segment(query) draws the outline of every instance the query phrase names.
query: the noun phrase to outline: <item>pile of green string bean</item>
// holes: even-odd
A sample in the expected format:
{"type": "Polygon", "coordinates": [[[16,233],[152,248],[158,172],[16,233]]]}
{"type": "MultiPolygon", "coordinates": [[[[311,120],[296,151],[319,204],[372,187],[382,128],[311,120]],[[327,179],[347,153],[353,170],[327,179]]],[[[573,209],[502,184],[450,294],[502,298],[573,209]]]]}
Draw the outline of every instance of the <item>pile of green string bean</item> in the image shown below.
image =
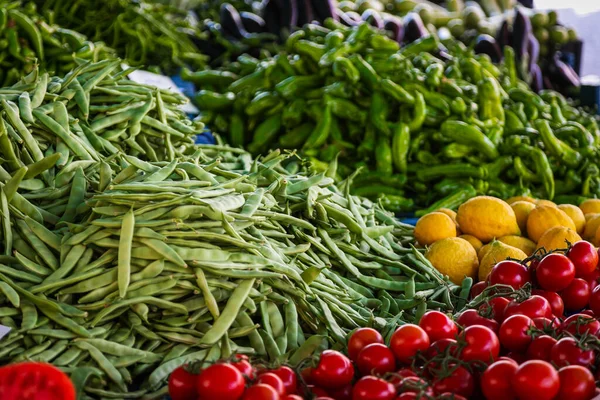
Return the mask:
{"type": "Polygon", "coordinates": [[[103,43],[90,41],[84,34],[50,23],[38,13],[34,3],[23,4],[19,1],[13,1],[1,0],[0,8],[0,86],[12,85],[24,75],[29,74],[38,64],[42,69],[58,74],[65,74],[77,65],[76,59],[97,61],[115,57],[115,52],[103,43]]]}
{"type": "Polygon", "coordinates": [[[399,323],[416,321],[427,309],[453,310],[465,302],[470,287],[455,286],[433,269],[421,253],[408,247],[413,229],[398,222],[378,204],[348,194],[353,178],[335,184],[336,163],[323,173],[315,173],[292,153],[275,152],[256,160],[242,150],[225,147],[192,145],[191,135],[203,128],[185,118],[177,108],[181,97],[127,81],[115,62],[106,61],[94,64],[83,64],[62,79],[33,73],[12,87],[0,89],[0,156],[5,161],[0,172],[0,207],[2,255],[0,259],[0,323],[13,329],[0,343],[0,364],[28,359],[50,362],[68,371],[84,398],[156,398],[165,393],[166,377],[179,365],[194,360],[212,361],[237,351],[295,363],[325,344],[343,343],[348,333],[356,327],[372,325],[390,334],[399,323]]]}

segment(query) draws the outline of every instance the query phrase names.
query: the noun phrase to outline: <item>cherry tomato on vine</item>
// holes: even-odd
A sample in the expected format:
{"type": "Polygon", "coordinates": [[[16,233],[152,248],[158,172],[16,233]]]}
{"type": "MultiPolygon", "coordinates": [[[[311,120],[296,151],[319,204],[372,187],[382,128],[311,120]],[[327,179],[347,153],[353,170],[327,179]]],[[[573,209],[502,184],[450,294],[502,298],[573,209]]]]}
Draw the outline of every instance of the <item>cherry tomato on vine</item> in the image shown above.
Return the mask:
{"type": "Polygon", "coordinates": [[[531,360],[537,359],[545,361],[551,361],[551,351],[553,346],[557,343],[556,339],[548,335],[543,335],[533,339],[528,348],[526,354],[528,359],[531,360]]]}
{"type": "Polygon", "coordinates": [[[394,385],[380,378],[372,376],[365,376],[358,380],[354,385],[352,392],[352,400],[392,400],[395,398],[396,392],[394,385]]]}
{"type": "Polygon", "coordinates": [[[553,315],[559,318],[563,316],[564,312],[564,303],[562,298],[557,292],[546,291],[538,289],[532,290],[532,295],[535,295],[543,297],[549,302],[551,310],[553,315]]]}
{"type": "Polygon", "coordinates": [[[199,398],[217,398],[225,400],[236,400],[240,398],[244,392],[245,386],[245,381],[241,372],[230,364],[222,363],[212,365],[201,371],[197,378],[196,384],[199,398]]]}
{"type": "Polygon", "coordinates": [[[473,361],[477,360],[485,362],[497,359],[500,349],[500,344],[497,336],[492,330],[484,326],[478,325],[466,327],[459,337],[465,344],[460,353],[460,358],[465,361],[473,361]]]}
{"type": "Polygon", "coordinates": [[[303,400],[303,398],[301,396],[293,394],[289,395],[287,395],[280,399],[283,400],[303,400]]]}
{"type": "Polygon", "coordinates": [[[595,357],[593,350],[585,347],[578,344],[577,340],[571,337],[566,337],[559,340],[551,349],[551,360],[557,367],[561,367],[571,365],[580,365],[586,367],[590,366],[593,362],[595,357]]]}
{"type": "MultiPolygon", "coordinates": [[[[281,398],[275,389],[271,386],[264,384],[256,384],[246,389],[242,398],[242,400],[280,400],[281,398]]],[[[208,397],[209,398],[220,399],[219,397],[208,397]]],[[[204,398],[203,396],[198,398],[204,398]]]]}
{"type": "Polygon", "coordinates": [[[350,384],[338,389],[332,389],[328,390],[328,393],[333,399],[338,400],[351,400],[352,398],[352,390],[353,386],[350,384]]]}
{"type": "Polygon", "coordinates": [[[339,352],[334,350],[324,350],[321,355],[319,362],[312,372],[311,377],[317,385],[326,389],[331,388],[333,389],[342,387],[348,384],[352,381],[354,374],[354,368],[352,363],[346,356],[339,352]]]}
{"type": "Polygon", "coordinates": [[[515,394],[513,390],[511,382],[518,368],[518,364],[512,360],[499,360],[488,367],[483,373],[480,381],[481,385],[481,389],[487,400],[510,400],[515,398],[515,394]]]}
{"type": "Polygon", "coordinates": [[[396,361],[393,353],[388,347],[380,343],[372,343],[363,348],[359,354],[355,364],[362,375],[367,375],[372,374],[377,375],[381,375],[386,373],[395,371],[396,367],[396,361]]]}
{"type": "Polygon", "coordinates": [[[296,393],[297,387],[297,379],[296,374],[294,370],[287,366],[283,365],[276,369],[268,371],[278,376],[282,381],[285,388],[285,393],[290,394],[296,393]]]}
{"type": "Polygon", "coordinates": [[[532,340],[532,336],[530,335],[530,331],[534,326],[533,320],[525,315],[512,315],[505,320],[500,327],[499,334],[500,343],[507,349],[513,351],[524,351],[528,347],[532,340]]]}
{"type": "Polygon", "coordinates": [[[566,331],[574,335],[581,335],[585,333],[596,335],[600,329],[600,322],[595,318],[591,316],[584,314],[580,313],[578,314],[574,314],[570,316],[563,321],[562,328],[566,331]]]}
{"type": "Polygon", "coordinates": [[[442,378],[435,379],[432,384],[434,392],[439,394],[449,392],[464,396],[468,398],[473,394],[475,384],[473,376],[468,370],[461,366],[451,366],[449,371],[444,374],[442,378]]]}
{"type": "Polygon", "coordinates": [[[580,310],[587,306],[589,302],[591,294],[590,290],[589,285],[586,281],[580,278],[575,278],[568,286],[559,293],[563,300],[565,309],[569,311],[575,311],[580,310]]]}
{"type": "Polygon", "coordinates": [[[589,308],[593,311],[595,315],[600,315],[600,285],[594,288],[591,293],[589,303],[589,308]]]}
{"type": "Polygon", "coordinates": [[[519,289],[526,283],[531,282],[531,277],[527,267],[515,261],[506,260],[498,263],[493,267],[490,273],[489,278],[490,285],[500,284],[509,285],[515,289],[519,289]]]}
{"type": "Polygon", "coordinates": [[[433,390],[428,382],[421,378],[416,376],[403,378],[398,386],[397,384],[397,389],[399,393],[409,393],[418,394],[420,393],[430,397],[434,394],[433,390]]]}
{"type": "Polygon", "coordinates": [[[589,400],[594,396],[596,387],[593,374],[587,368],[580,366],[567,366],[559,369],[560,389],[556,400],[589,400]]]}
{"type": "Polygon", "coordinates": [[[543,317],[548,318],[552,318],[552,311],[550,303],[545,297],[534,295],[521,302],[511,301],[506,308],[504,314],[505,319],[514,315],[521,314],[531,318],[543,317]]]}
{"type": "Polygon", "coordinates": [[[576,277],[582,277],[593,272],[597,267],[599,258],[598,253],[594,246],[590,242],[584,241],[579,241],[573,244],[566,255],[574,264],[576,272],[576,277]]]}
{"type": "Polygon", "coordinates": [[[259,376],[256,382],[258,384],[264,384],[273,387],[277,392],[281,396],[287,393],[283,382],[281,378],[277,375],[271,372],[266,372],[259,375],[259,376]]]}
{"type": "Polygon", "coordinates": [[[515,373],[512,379],[512,387],[516,394],[518,399],[523,400],[535,399],[538,400],[552,400],[558,393],[560,386],[560,382],[558,373],[552,365],[546,361],[536,360],[531,360],[521,364],[515,373]]]}
{"type": "Polygon", "coordinates": [[[234,356],[236,360],[230,364],[240,371],[244,376],[254,380],[255,372],[254,368],[249,361],[249,358],[245,355],[237,354],[234,356]]]}
{"type": "Polygon", "coordinates": [[[460,326],[466,327],[476,325],[480,325],[485,326],[497,333],[499,326],[498,322],[492,319],[486,318],[480,315],[478,311],[474,309],[468,309],[461,313],[458,317],[456,321],[460,326]]]}
{"type": "Polygon", "coordinates": [[[444,313],[437,311],[427,311],[421,318],[418,325],[425,331],[432,343],[441,339],[454,339],[458,333],[458,329],[455,323],[444,313]]]}
{"type": "Polygon", "coordinates": [[[196,376],[186,370],[185,366],[180,366],[173,371],[169,377],[168,384],[169,395],[172,400],[196,400],[198,395],[196,387],[196,376]]]}
{"type": "Polygon", "coordinates": [[[74,385],[63,371],[47,363],[35,362],[23,362],[10,365],[6,365],[1,368],[0,395],[0,399],[33,399],[56,400],[74,400],[76,396],[74,385]]]}
{"type": "Polygon", "coordinates": [[[355,360],[362,349],[366,346],[373,343],[384,343],[383,337],[379,332],[372,328],[359,328],[353,333],[351,335],[348,341],[348,354],[351,360],[355,360]]]}
{"type": "Polygon", "coordinates": [[[590,287],[590,291],[597,287],[600,280],[600,269],[597,269],[592,272],[586,275],[581,277],[583,279],[587,281],[590,287]]]}
{"type": "Polygon", "coordinates": [[[409,364],[407,363],[411,363],[412,359],[419,351],[423,352],[427,350],[430,344],[430,340],[425,331],[417,325],[411,324],[407,324],[399,327],[392,335],[390,341],[390,347],[398,362],[409,364]]]}
{"type": "Polygon", "coordinates": [[[553,332],[561,326],[561,321],[556,318],[550,319],[542,317],[537,317],[539,318],[534,318],[532,319],[536,327],[537,328],[547,333],[549,333],[553,332]]]}
{"type": "Polygon", "coordinates": [[[458,348],[457,341],[453,339],[441,339],[433,343],[432,343],[427,351],[427,357],[430,359],[440,354],[446,354],[451,356],[455,356],[458,348]],[[451,348],[448,350],[446,349],[451,348]]]}
{"type": "Polygon", "coordinates": [[[303,368],[300,372],[300,375],[305,383],[308,385],[313,384],[315,383],[313,377],[312,373],[313,375],[314,368],[312,367],[305,367],[307,368],[303,368]]]}
{"type": "Polygon", "coordinates": [[[512,301],[508,299],[503,297],[494,297],[488,301],[488,303],[482,305],[479,309],[482,314],[489,317],[499,323],[500,323],[504,320],[505,316],[504,316],[506,308],[512,301]]]}
{"type": "Polygon", "coordinates": [[[540,287],[548,291],[553,291],[557,292],[566,288],[575,277],[575,267],[571,261],[565,255],[557,253],[553,253],[544,257],[540,262],[536,270],[536,278],[540,287]]]}
{"type": "Polygon", "coordinates": [[[476,298],[475,297],[482,293],[485,288],[487,288],[488,284],[486,281],[480,281],[475,284],[471,287],[470,294],[469,293],[470,299],[476,298]]]}

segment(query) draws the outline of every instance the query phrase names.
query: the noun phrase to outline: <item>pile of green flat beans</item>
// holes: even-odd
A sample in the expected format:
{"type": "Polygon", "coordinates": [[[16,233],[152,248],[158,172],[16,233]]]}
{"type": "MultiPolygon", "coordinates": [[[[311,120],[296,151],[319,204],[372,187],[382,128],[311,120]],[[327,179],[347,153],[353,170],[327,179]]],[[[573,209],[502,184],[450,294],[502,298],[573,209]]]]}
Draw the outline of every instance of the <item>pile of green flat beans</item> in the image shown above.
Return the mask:
{"type": "Polygon", "coordinates": [[[208,362],[239,352],[295,364],[322,347],[343,343],[348,333],[359,326],[374,326],[390,336],[397,324],[416,321],[428,308],[449,311],[463,307],[471,285],[455,286],[438,273],[417,249],[411,248],[412,228],[397,221],[380,204],[348,194],[354,176],[336,184],[336,162],[319,174],[292,152],[274,152],[256,160],[243,150],[223,146],[193,145],[192,136],[200,132],[203,124],[191,122],[177,107],[183,100],[180,96],[126,80],[127,71],[118,72],[118,61],[82,64],[61,79],[33,72],[12,87],[0,89],[0,156],[4,161],[0,170],[0,324],[12,329],[0,342],[0,365],[27,359],[49,362],[69,372],[82,398],[158,398],[166,393],[166,378],[178,365],[197,360],[208,362]]]}
{"type": "Polygon", "coordinates": [[[65,74],[77,65],[76,59],[97,61],[115,57],[115,52],[103,43],[90,41],[84,34],[50,23],[39,14],[34,3],[23,4],[19,1],[13,1],[1,0],[0,8],[0,86],[12,85],[24,75],[30,73],[36,66],[40,66],[43,70],[59,74],[65,74]]]}

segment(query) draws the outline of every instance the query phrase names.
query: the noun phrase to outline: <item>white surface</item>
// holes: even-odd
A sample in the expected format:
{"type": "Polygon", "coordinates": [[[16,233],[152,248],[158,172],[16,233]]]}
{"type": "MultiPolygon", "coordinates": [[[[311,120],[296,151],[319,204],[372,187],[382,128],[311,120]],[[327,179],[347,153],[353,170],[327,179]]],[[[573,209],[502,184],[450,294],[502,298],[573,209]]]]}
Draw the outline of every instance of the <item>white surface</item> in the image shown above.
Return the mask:
{"type": "Polygon", "coordinates": [[[1,339],[11,331],[11,328],[3,325],[0,325],[0,339],[1,339]]]}
{"type": "Polygon", "coordinates": [[[600,35],[597,34],[600,27],[600,0],[534,0],[535,7],[539,9],[556,9],[559,15],[558,19],[563,25],[574,28],[583,42],[581,76],[592,75],[600,75],[600,35]]]}

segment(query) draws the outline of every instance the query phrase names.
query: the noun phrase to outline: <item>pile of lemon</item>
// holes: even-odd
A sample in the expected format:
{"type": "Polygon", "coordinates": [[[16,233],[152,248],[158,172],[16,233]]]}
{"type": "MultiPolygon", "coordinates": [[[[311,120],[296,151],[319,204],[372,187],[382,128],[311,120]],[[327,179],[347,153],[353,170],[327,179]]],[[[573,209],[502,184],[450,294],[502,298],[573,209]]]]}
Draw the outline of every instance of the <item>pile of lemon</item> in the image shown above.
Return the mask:
{"type": "Polygon", "coordinates": [[[522,260],[534,253],[539,248],[550,250],[567,248],[567,242],[572,243],[584,239],[590,241],[596,246],[600,246],[600,199],[589,199],[577,206],[569,204],[557,205],[549,200],[538,200],[524,196],[511,198],[506,201],[491,196],[480,196],[471,199],[462,204],[456,212],[449,209],[439,209],[420,218],[415,226],[414,235],[418,245],[427,247],[426,256],[437,269],[458,284],[466,277],[485,279],[495,264],[508,258],[522,260]]]}

